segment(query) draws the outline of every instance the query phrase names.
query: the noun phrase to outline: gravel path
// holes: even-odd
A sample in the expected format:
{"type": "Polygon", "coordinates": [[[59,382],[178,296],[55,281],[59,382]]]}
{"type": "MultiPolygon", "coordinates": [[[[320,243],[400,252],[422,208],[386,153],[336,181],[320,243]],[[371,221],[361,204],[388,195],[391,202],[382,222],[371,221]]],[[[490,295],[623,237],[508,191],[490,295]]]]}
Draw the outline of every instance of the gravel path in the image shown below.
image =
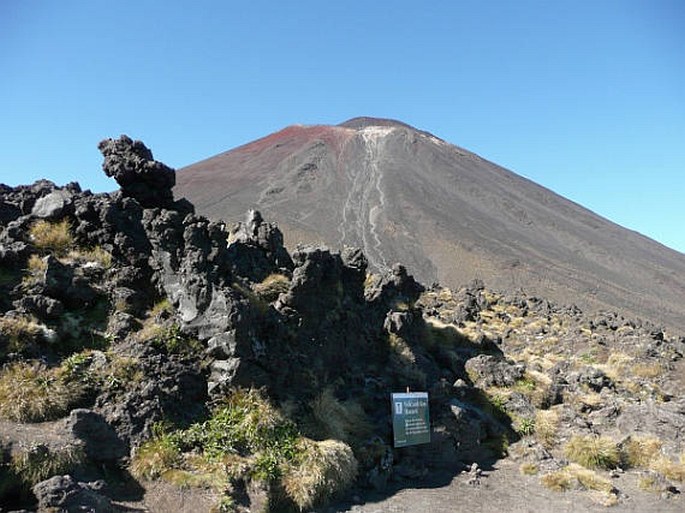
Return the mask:
{"type": "Polygon", "coordinates": [[[615,485],[621,492],[618,504],[608,507],[599,503],[600,497],[586,491],[554,492],[541,486],[537,476],[522,476],[518,470],[518,463],[508,459],[498,461],[494,469],[484,472],[479,484],[469,483],[471,477],[465,473],[455,476],[443,485],[448,476],[437,476],[434,483],[423,483],[421,487],[394,489],[384,494],[372,493],[361,495],[356,503],[334,504],[316,511],[316,513],[484,513],[571,513],[594,512],[629,513],[685,513],[685,499],[680,495],[663,496],[639,490],[637,486],[637,474],[627,474],[615,479],[615,485]]]}

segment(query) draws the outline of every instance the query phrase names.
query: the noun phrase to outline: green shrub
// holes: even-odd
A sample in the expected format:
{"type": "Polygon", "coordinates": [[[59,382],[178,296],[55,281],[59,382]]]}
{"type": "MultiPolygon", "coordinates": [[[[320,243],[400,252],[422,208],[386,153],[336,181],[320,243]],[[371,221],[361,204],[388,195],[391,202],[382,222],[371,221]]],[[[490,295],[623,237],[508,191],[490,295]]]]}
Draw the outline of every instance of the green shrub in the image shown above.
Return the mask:
{"type": "Polygon", "coordinates": [[[294,424],[288,420],[277,410],[273,407],[260,391],[252,389],[239,389],[232,392],[221,406],[215,410],[211,418],[202,423],[194,425],[180,434],[177,439],[183,450],[198,449],[211,461],[218,461],[228,454],[236,454],[240,455],[255,454],[253,473],[255,477],[266,481],[278,478],[282,471],[282,465],[295,457],[299,434],[294,424]]]}
{"type": "Polygon", "coordinates": [[[142,445],[136,452],[132,460],[130,468],[131,474],[139,479],[148,480],[152,480],[160,478],[164,473],[173,469],[179,465],[181,461],[181,453],[177,445],[169,435],[165,435],[150,440],[142,445]]]}
{"type": "Polygon", "coordinates": [[[201,354],[204,348],[199,341],[182,333],[180,326],[175,323],[168,327],[160,327],[152,336],[149,343],[158,350],[171,354],[201,354]]]}

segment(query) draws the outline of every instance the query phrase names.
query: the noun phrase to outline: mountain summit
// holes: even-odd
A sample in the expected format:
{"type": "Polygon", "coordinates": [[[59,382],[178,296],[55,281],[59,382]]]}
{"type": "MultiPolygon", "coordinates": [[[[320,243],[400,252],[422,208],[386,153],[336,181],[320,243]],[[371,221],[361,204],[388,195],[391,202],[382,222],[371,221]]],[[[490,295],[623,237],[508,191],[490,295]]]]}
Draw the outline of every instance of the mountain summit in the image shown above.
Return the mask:
{"type": "Polygon", "coordinates": [[[333,248],[356,246],[363,248],[372,268],[380,270],[400,261],[412,269],[420,280],[457,287],[475,278],[484,280],[489,286],[507,290],[519,288],[560,301],[577,303],[587,308],[616,310],[681,329],[685,328],[685,256],[635,232],[623,228],[533,182],[435,136],[395,120],[358,117],[336,126],[291,126],[263,138],[182,169],[177,176],[176,194],[190,199],[201,214],[230,221],[240,219],[247,208],[257,208],[283,228],[289,248],[300,242],[323,243],[333,248]]]}

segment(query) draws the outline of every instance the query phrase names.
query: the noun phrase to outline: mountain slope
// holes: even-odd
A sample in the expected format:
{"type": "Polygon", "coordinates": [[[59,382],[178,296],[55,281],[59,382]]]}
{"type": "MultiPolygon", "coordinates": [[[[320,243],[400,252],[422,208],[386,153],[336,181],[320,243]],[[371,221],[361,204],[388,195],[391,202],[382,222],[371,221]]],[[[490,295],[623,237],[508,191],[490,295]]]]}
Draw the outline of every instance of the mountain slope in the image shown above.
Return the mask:
{"type": "Polygon", "coordinates": [[[422,282],[438,281],[453,288],[474,278],[481,278],[490,286],[509,290],[518,287],[565,302],[575,302],[589,308],[607,308],[646,318],[680,330],[685,329],[685,256],[632,231],[627,230],[530,181],[432,135],[396,121],[359,117],[337,126],[294,126],[183,169],[177,175],[176,195],[188,197],[202,214],[228,221],[238,220],[248,208],[258,208],[281,225],[289,248],[300,242],[322,242],[336,249],[346,245],[362,247],[372,266],[380,270],[399,260],[410,268],[422,282]]]}

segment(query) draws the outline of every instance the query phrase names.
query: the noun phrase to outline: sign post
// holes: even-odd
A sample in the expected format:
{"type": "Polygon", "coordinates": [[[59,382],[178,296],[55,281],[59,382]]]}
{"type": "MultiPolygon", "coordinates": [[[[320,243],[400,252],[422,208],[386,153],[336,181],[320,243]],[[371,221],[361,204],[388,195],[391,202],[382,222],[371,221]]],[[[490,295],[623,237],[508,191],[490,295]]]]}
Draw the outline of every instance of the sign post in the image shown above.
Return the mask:
{"type": "Polygon", "coordinates": [[[395,393],[391,394],[393,424],[394,443],[394,447],[402,447],[426,443],[430,443],[430,425],[428,395],[426,392],[414,392],[410,393],[395,393]]]}

